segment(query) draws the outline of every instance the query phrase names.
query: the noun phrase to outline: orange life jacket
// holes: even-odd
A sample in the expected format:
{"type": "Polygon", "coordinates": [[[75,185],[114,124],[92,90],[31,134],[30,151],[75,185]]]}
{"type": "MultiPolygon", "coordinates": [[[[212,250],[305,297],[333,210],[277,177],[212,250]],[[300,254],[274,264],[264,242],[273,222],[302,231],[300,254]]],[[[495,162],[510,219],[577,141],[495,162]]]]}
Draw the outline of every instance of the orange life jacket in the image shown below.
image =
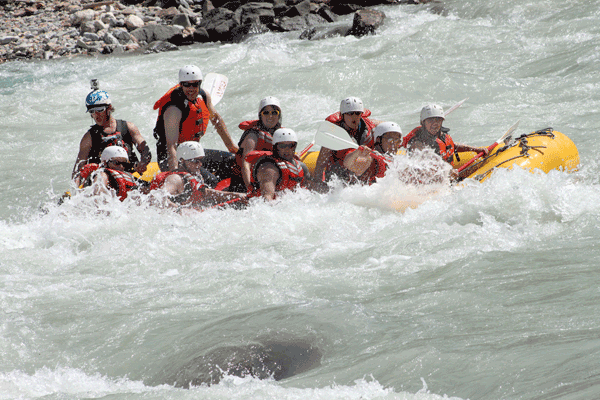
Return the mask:
{"type": "Polygon", "coordinates": [[[169,106],[174,105],[181,110],[182,114],[179,130],[178,144],[188,141],[199,141],[201,137],[205,134],[207,129],[210,115],[206,102],[206,93],[201,88],[198,96],[192,103],[187,99],[180,85],[176,85],[161,97],[154,105],[154,109],[159,111],[157,121],[154,130],[154,136],[157,140],[157,157],[161,169],[166,166],[166,161],[168,157],[166,146],[166,134],[164,124],[164,112],[169,106]]]}
{"type": "MultiPolygon", "coordinates": [[[[440,131],[439,135],[435,137],[435,143],[437,144],[437,148],[432,149],[446,161],[450,163],[453,161],[453,157],[455,152],[455,145],[450,135],[443,131],[440,131]]],[[[403,147],[408,148],[411,142],[419,138],[419,136],[426,134],[431,135],[422,129],[422,125],[415,128],[404,137],[402,145],[403,147]]]]}
{"type": "Polygon", "coordinates": [[[259,124],[259,120],[249,120],[243,122],[239,124],[239,128],[244,131],[239,141],[238,145],[239,149],[236,155],[236,162],[241,168],[242,164],[242,156],[243,150],[241,146],[246,137],[251,131],[256,132],[258,139],[254,151],[273,151],[272,137],[272,133],[271,133],[258,127],[263,125],[259,124]]]}

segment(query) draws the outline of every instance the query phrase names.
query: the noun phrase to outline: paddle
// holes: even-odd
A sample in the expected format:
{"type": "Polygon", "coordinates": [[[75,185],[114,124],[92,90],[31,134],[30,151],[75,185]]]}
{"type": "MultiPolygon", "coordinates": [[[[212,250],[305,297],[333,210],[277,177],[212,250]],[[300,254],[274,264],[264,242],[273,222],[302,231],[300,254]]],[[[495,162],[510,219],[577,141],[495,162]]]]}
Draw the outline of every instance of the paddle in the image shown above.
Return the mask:
{"type": "Polygon", "coordinates": [[[222,98],[224,94],[228,82],[228,78],[222,74],[212,73],[207,73],[202,82],[201,88],[210,94],[213,106],[217,104],[222,98]]]}
{"type": "Polygon", "coordinates": [[[353,141],[346,130],[328,121],[322,121],[319,125],[316,133],[313,142],[323,147],[336,151],[351,148],[356,149],[360,146],[353,141]]]}
{"type": "Polygon", "coordinates": [[[464,99],[453,106],[444,113],[444,117],[446,117],[451,113],[461,106],[468,98],[466,98],[464,99]]]}
{"type": "MultiPolygon", "coordinates": [[[[520,121],[518,121],[513,125],[511,126],[503,136],[494,143],[488,147],[488,154],[500,143],[508,141],[512,137],[512,133],[515,131],[518,126],[520,121]]],[[[475,161],[483,156],[485,152],[481,152],[476,155],[473,159],[466,163],[458,169],[459,173],[475,162],[475,161]]]]}

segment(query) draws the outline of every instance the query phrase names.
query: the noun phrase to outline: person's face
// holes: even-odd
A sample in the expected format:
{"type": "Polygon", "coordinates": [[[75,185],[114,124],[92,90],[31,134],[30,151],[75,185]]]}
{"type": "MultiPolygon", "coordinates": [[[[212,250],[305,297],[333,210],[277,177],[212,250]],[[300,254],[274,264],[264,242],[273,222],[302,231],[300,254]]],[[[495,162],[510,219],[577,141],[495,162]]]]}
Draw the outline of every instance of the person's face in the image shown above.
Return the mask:
{"type": "Polygon", "coordinates": [[[351,111],[353,112],[344,113],[343,116],[343,120],[346,125],[351,129],[353,130],[357,130],[359,128],[361,116],[362,116],[362,112],[358,111],[351,111]]]}
{"type": "Polygon", "coordinates": [[[196,157],[198,158],[183,161],[185,164],[185,169],[189,172],[195,175],[199,175],[204,157],[196,157]]]}
{"type": "Polygon", "coordinates": [[[402,137],[399,132],[386,132],[381,138],[381,145],[384,152],[391,154],[396,154],[400,146],[402,137]]]}
{"type": "Polygon", "coordinates": [[[292,141],[287,141],[283,142],[280,142],[276,144],[278,153],[280,157],[288,161],[290,161],[294,158],[296,146],[297,146],[297,143],[292,141]]]}
{"type": "Polygon", "coordinates": [[[437,135],[440,132],[442,125],[444,119],[440,117],[432,117],[424,120],[423,123],[426,130],[428,132],[433,135],[437,135]]]}
{"type": "Polygon", "coordinates": [[[200,85],[200,81],[189,81],[185,82],[180,82],[180,84],[186,97],[189,101],[194,101],[197,97],[199,93],[200,85]]]}
{"type": "Polygon", "coordinates": [[[121,171],[124,171],[125,167],[125,166],[128,162],[127,158],[121,157],[115,157],[110,160],[107,163],[108,168],[121,171]]]}
{"type": "Polygon", "coordinates": [[[276,108],[269,105],[264,107],[261,111],[260,116],[262,124],[268,129],[271,129],[276,126],[279,121],[280,115],[280,111],[276,108]]]}
{"type": "Polygon", "coordinates": [[[110,106],[104,105],[96,107],[90,109],[89,111],[96,124],[102,126],[106,124],[110,117],[110,106]]]}

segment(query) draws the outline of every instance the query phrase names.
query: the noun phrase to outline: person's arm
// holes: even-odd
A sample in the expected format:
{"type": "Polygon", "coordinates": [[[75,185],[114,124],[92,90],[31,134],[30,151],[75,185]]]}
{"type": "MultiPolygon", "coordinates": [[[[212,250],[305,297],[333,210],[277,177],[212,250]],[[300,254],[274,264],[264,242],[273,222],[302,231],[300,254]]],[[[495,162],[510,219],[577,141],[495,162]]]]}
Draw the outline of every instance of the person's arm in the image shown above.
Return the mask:
{"type": "Polygon", "coordinates": [[[150,149],[145,140],[142,136],[138,128],[131,122],[127,122],[127,127],[129,131],[131,138],[137,149],[140,155],[140,160],[135,169],[140,175],[144,173],[147,167],[151,160],[151,154],[150,149]]]}
{"type": "Polygon", "coordinates": [[[330,159],[331,153],[332,155],[332,150],[322,147],[317,158],[314,171],[314,175],[315,179],[323,181],[324,177],[325,170],[329,167],[330,159]]]}
{"type": "Polygon", "coordinates": [[[94,174],[92,180],[92,195],[109,194],[114,193],[108,186],[108,176],[106,172],[101,171],[94,174]]]}
{"type": "Polygon", "coordinates": [[[320,193],[326,193],[329,189],[328,185],[324,182],[319,180],[315,180],[311,175],[309,170],[307,166],[302,161],[301,165],[304,172],[304,180],[302,186],[307,189],[313,191],[320,193]]]}
{"type": "Polygon", "coordinates": [[[79,151],[72,173],[72,178],[75,182],[76,186],[80,186],[81,180],[79,176],[79,172],[81,168],[86,162],[88,158],[92,145],[92,141],[90,132],[88,130],[84,135],[80,142],[80,146],[79,151]]]}
{"type": "Polygon", "coordinates": [[[252,151],[256,148],[258,138],[257,134],[253,132],[249,132],[244,139],[241,145],[242,153],[242,162],[241,171],[243,180],[248,191],[252,188],[251,179],[251,167],[250,163],[246,160],[246,156],[252,151]]]}
{"type": "Polygon", "coordinates": [[[475,152],[479,154],[479,153],[483,152],[485,157],[486,156],[490,153],[487,147],[477,147],[461,144],[455,143],[455,152],[475,152]]]}
{"type": "Polygon", "coordinates": [[[364,146],[360,146],[359,148],[349,153],[344,159],[344,167],[351,171],[358,176],[363,175],[369,168],[374,160],[371,154],[371,150],[364,146]]]}
{"type": "Polygon", "coordinates": [[[246,197],[246,194],[233,192],[221,191],[209,188],[205,188],[205,196],[207,201],[212,204],[218,204],[226,202],[233,199],[244,198],[246,197]]]}
{"type": "Polygon", "coordinates": [[[257,179],[259,186],[262,195],[265,199],[270,201],[275,199],[275,195],[277,182],[280,177],[280,171],[272,162],[266,162],[261,164],[257,172],[257,179]]]}
{"type": "Polygon", "coordinates": [[[217,131],[223,142],[227,148],[231,153],[237,153],[238,149],[237,145],[233,141],[228,131],[224,121],[213,105],[211,98],[209,93],[206,93],[207,102],[206,101],[210,116],[209,117],[211,122],[217,131]]]}
{"type": "Polygon", "coordinates": [[[166,143],[168,162],[168,167],[170,171],[177,169],[178,165],[178,161],[176,157],[176,152],[180,131],[180,126],[182,115],[181,110],[175,106],[170,106],[165,110],[164,117],[164,124],[166,139],[166,143]]]}

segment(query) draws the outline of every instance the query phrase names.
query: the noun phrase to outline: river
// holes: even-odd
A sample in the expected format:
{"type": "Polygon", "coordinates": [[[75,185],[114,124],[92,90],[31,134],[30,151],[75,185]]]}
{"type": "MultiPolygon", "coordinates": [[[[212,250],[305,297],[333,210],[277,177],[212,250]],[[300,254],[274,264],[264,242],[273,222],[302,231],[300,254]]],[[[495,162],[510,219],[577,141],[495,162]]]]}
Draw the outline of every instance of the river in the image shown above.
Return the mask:
{"type": "MultiPolygon", "coordinates": [[[[0,68],[0,269],[0,399],[406,399],[410,400],[589,399],[600,398],[600,275],[596,270],[600,262],[600,189],[597,130],[600,124],[600,10],[593,0],[446,0],[441,14],[424,5],[376,7],[388,15],[377,35],[303,42],[296,34],[263,34],[239,44],[202,44],[163,54],[4,63],[0,68]],[[198,64],[204,72],[218,72],[230,78],[226,93],[217,107],[236,142],[241,133],[236,125],[256,116],[259,99],[271,94],[281,99],[284,125],[298,132],[300,149],[310,143],[319,122],[338,109],[341,98],[359,96],[376,119],[396,121],[406,133],[417,125],[421,106],[433,101],[447,108],[465,98],[469,99],[444,122],[457,142],[481,146],[490,144],[518,120],[520,134],[551,127],[573,139],[580,152],[581,164],[576,173],[533,174],[520,170],[496,172],[490,179],[420,199],[420,206],[399,213],[389,204],[407,194],[389,179],[367,188],[339,186],[327,195],[302,191],[284,196],[274,205],[257,202],[244,210],[214,210],[183,215],[130,201],[99,204],[81,195],[57,207],[56,200],[68,187],[81,136],[92,123],[83,103],[92,77],[112,96],[116,116],[136,123],[155,154],[153,103],[176,82],[178,69],[185,64],[198,64]],[[278,374],[262,379],[219,373],[219,368],[266,368],[279,365],[278,374]]],[[[225,149],[213,127],[201,141],[206,148],[225,149]]]]}

